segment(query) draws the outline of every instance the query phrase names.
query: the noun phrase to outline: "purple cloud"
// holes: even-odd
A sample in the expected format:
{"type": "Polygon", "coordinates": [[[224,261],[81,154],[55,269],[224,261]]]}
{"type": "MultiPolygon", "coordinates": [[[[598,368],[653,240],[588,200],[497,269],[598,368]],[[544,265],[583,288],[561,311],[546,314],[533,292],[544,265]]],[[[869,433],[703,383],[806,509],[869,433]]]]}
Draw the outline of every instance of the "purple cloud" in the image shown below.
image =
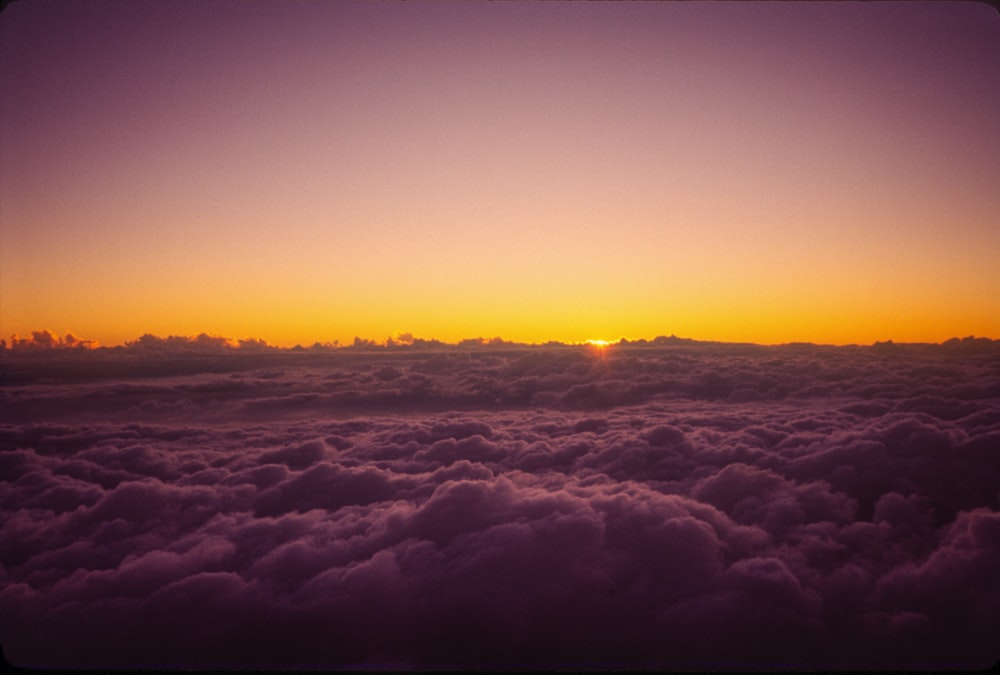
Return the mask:
{"type": "Polygon", "coordinates": [[[207,338],[149,350],[52,350],[53,362],[33,350],[11,350],[12,378],[0,386],[0,635],[6,657],[18,665],[45,667],[565,667],[570,668],[981,667],[994,663],[1000,624],[1000,393],[995,347],[981,343],[861,348],[723,346],[669,342],[615,345],[600,360],[584,348],[503,345],[423,346],[297,352],[226,346],[207,338]]]}

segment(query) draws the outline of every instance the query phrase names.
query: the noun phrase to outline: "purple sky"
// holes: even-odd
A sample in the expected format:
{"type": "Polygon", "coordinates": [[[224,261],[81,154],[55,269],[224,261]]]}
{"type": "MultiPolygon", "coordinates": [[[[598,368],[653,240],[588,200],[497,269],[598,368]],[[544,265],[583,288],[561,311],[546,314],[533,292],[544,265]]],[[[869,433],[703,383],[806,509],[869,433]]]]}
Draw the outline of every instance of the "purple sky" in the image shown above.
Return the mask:
{"type": "Polygon", "coordinates": [[[637,338],[672,333],[706,339],[832,342],[939,341],[955,335],[1000,336],[997,316],[1000,203],[1000,16],[987,4],[952,2],[776,3],[16,2],[0,17],[0,244],[0,333],[70,332],[113,345],[145,333],[256,336],[281,345],[409,333],[451,341],[485,334],[525,341],[637,338]]]}

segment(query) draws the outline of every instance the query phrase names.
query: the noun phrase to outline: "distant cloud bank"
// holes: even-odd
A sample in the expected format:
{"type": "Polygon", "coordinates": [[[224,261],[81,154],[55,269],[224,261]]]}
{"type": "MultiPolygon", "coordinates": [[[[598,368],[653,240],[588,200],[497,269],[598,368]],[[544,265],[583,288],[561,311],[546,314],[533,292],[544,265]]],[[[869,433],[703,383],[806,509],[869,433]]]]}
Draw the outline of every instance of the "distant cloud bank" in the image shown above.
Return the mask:
{"type": "Polygon", "coordinates": [[[1000,369],[1000,342],[971,338],[934,345],[888,344],[857,347],[723,345],[667,338],[601,347],[556,345],[529,347],[489,341],[453,346],[421,344],[410,335],[387,347],[275,349],[257,341],[144,337],[124,347],[50,352],[11,343],[0,366],[0,636],[6,657],[18,665],[49,667],[328,667],[875,668],[982,668],[1000,659],[1000,369]]]}
{"type": "MultiPolygon", "coordinates": [[[[724,343],[661,335],[652,339],[622,339],[612,342],[597,340],[580,343],[547,342],[542,345],[521,343],[505,340],[501,337],[464,339],[454,344],[438,340],[415,337],[410,332],[387,337],[383,340],[356,337],[348,344],[342,344],[338,341],[316,342],[306,347],[299,344],[288,348],[268,344],[265,340],[253,337],[235,339],[203,333],[196,336],[175,336],[161,337],[147,333],[122,345],[99,347],[113,352],[130,351],[183,354],[237,351],[243,352],[282,351],[328,351],[334,349],[374,350],[387,349],[414,349],[418,350],[454,348],[491,348],[521,346],[574,346],[585,345],[593,347],[640,346],[720,345],[724,344],[745,346],[751,343],[724,343]]],[[[97,341],[80,339],[71,332],[62,337],[49,329],[33,331],[30,337],[11,336],[9,341],[0,339],[0,353],[7,351],[18,352],[58,349],[99,349],[97,341]]],[[[995,340],[969,336],[961,339],[954,337],[943,343],[950,347],[960,346],[967,349],[971,346],[987,349],[995,340]]],[[[879,347],[893,346],[893,340],[873,343],[879,347]]],[[[787,343],[788,345],[805,346],[812,343],[787,343]]]]}
{"type": "Polygon", "coordinates": [[[79,349],[96,347],[96,342],[88,340],[82,340],[70,332],[62,337],[49,330],[41,330],[33,331],[30,338],[22,338],[15,335],[11,336],[9,348],[6,340],[0,340],[0,350],[10,349],[15,350],[79,349]]]}

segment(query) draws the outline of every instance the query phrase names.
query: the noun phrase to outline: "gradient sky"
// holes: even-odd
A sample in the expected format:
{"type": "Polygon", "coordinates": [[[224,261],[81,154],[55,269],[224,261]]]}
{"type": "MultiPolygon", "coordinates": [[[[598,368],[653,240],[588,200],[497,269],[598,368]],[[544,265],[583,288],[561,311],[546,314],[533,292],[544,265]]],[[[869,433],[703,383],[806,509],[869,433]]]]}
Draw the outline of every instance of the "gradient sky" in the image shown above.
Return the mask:
{"type": "Polygon", "coordinates": [[[46,328],[114,345],[147,333],[253,336],[284,345],[399,334],[446,340],[495,335],[521,341],[639,338],[671,333],[702,339],[777,342],[940,341],[956,335],[1000,335],[1000,14],[981,3],[671,3],[21,2],[8,6],[0,21],[0,336],[46,328]]]}

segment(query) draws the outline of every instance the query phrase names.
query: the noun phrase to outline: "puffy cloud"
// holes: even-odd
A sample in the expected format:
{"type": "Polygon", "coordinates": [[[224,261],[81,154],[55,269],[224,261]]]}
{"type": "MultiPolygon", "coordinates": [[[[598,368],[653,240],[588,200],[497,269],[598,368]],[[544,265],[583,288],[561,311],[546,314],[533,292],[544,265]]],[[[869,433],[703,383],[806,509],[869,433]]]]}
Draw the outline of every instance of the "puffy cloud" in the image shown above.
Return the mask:
{"type": "Polygon", "coordinates": [[[5,339],[0,341],[0,354],[9,349],[21,351],[28,350],[73,349],[87,349],[96,347],[96,343],[91,340],[82,340],[71,332],[62,337],[51,331],[47,330],[33,331],[30,338],[20,338],[16,334],[11,336],[9,348],[5,339]]]}
{"type": "Polygon", "coordinates": [[[393,347],[288,351],[222,344],[207,337],[175,344],[157,338],[123,350],[52,350],[49,361],[28,350],[10,352],[13,376],[0,390],[0,641],[14,664],[47,667],[432,667],[436,666],[610,668],[983,667],[996,661],[995,636],[1000,630],[1000,392],[994,343],[856,348],[724,346],[670,340],[612,345],[601,356],[586,348],[476,343],[448,349],[399,339],[393,347]]]}

